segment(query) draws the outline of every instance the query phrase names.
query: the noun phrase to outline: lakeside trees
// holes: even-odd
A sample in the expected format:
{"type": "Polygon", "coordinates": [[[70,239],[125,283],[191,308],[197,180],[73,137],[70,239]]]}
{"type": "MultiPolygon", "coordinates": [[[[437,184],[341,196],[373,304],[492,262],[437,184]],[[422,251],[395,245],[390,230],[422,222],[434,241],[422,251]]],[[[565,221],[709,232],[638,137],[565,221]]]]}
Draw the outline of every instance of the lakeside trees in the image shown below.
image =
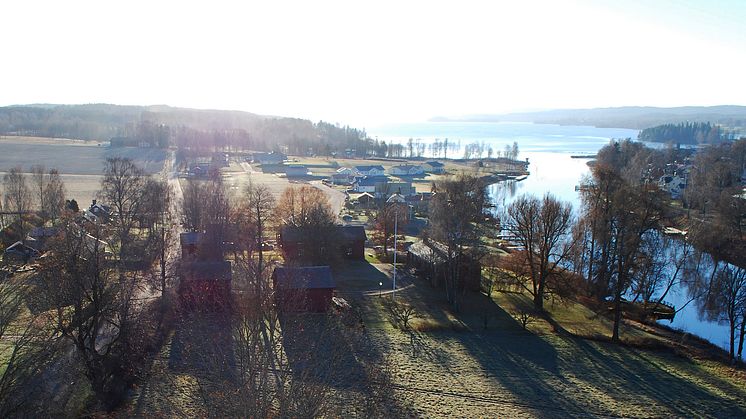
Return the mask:
{"type": "Polygon", "coordinates": [[[461,265],[466,259],[467,255],[478,260],[482,256],[483,248],[482,240],[485,230],[485,223],[491,218],[489,213],[490,205],[484,183],[479,177],[462,174],[456,177],[436,183],[437,192],[430,202],[428,235],[434,239],[444,244],[446,249],[445,256],[448,268],[444,282],[447,300],[458,310],[459,304],[459,294],[463,291],[464,285],[461,276],[461,265]]]}
{"type": "Polygon", "coordinates": [[[506,229],[514,235],[518,243],[522,244],[523,250],[517,256],[518,262],[515,266],[518,274],[529,276],[532,287],[525,287],[533,297],[534,308],[539,311],[543,311],[543,304],[548,288],[556,288],[552,282],[557,282],[565,269],[562,265],[567,262],[572,250],[572,245],[569,234],[573,222],[571,205],[560,201],[550,194],[546,194],[542,199],[528,195],[524,195],[515,200],[507,209],[508,218],[506,229]]]}

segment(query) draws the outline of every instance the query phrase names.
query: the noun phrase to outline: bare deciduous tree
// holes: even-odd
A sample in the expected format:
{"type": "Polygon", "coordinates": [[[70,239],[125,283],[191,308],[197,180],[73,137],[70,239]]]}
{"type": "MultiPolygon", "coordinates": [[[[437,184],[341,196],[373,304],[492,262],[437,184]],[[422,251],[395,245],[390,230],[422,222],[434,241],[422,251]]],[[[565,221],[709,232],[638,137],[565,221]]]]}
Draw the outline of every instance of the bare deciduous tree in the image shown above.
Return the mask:
{"type": "Polygon", "coordinates": [[[543,311],[543,302],[551,276],[557,276],[564,271],[563,264],[567,262],[571,252],[572,244],[569,234],[572,224],[572,209],[570,205],[562,202],[550,194],[546,194],[542,200],[532,196],[523,195],[513,202],[508,209],[507,229],[513,234],[525,250],[521,253],[525,261],[524,265],[531,282],[531,287],[525,287],[531,294],[533,298],[534,308],[539,311],[543,311]]]}
{"type": "Polygon", "coordinates": [[[4,190],[5,190],[4,196],[5,208],[7,212],[13,213],[15,219],[20,219],[22,214],[27,212],[31,209],[32,195],[26,182],[26,178],[20,167],[13,167],[3,177],[4,190]]]}
{"type": "Polygon", "coordinates": [[[65,186],[60,175],[56,169],[51,169],[48,174],[48,177],[43,194],[43,205],[42,210],[44,214],[52,220],[55,221],[60,217],[65,207],[65,186]]]}
{"type": "Polygon", "coordinates": [[[144,205],[143,194],[147,178],[143,170],[128,158],[115,157],[106,159],[101,194],[107,203],[113,207],[115,213],[113,219],[119,242],[119,253],[120,259],[129,249],[131,231],[134,227],[144,205]]]}

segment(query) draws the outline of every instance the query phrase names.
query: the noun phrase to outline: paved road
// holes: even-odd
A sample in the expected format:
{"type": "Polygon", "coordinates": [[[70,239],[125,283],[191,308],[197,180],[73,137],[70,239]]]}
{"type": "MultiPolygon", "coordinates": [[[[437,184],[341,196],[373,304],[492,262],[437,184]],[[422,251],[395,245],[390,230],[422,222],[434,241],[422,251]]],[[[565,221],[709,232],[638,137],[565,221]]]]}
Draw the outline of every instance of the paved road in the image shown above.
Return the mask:
{"type": "Polygon", "coordinates": [[[328,197],[333,211],[338,217],[344,205],[346,198],[346,194],[338,190],[332,188],[325,185],[320,181],[311,181],[310,184],[326,193],[328,197]]]}

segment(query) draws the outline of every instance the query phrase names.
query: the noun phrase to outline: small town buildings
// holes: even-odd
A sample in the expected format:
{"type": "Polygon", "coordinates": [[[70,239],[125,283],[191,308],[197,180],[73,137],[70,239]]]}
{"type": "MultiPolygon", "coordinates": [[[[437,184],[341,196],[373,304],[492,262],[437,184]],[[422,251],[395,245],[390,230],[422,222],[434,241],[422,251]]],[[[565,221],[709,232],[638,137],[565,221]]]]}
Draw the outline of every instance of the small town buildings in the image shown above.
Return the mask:
{"type": "Polygon", "coordinates": [[[433,194],[429,192],[424,193],[418,193],[406,197],[406,202],[412,209],[414,213],[427,214],[429,207],[430,201],[433,194]]]}
{"type": "MultiPolygon", "coordinates": [[[[439,286],[443,284],[447,277],[449,270],[449,261],[447,248],[444,244],[431,240],[422,240],[412,244],[407,251],[407,264],[416,269],[418,275],[430,281],[432,285],[439,286]]],[[[454,262],[458,264],[460,283],[458,288],[473,291],[479,291],[481,286],[481,264],[475,259],[465,254],[454,262]]]]}
{"type": "Polygon", "coordinates": [[[440,174],[445,173],[445,167],[443,163],[436,161],[427,161],[422,165],[424,170],[429,173],[440,174]]]}
{"type": "Polygon", "coordinates": [[[47,248],[51,239],[58,235],[60,233],[60,229],[56,227],[34,227],[28,235],[26,239],[26,244],[32,247],[41,251],[45,251],[47,248]]]}
{"type": "Polygon", "coordinates": [[[98,203],[96,199],[92,199],[92,203],[88,209],[86,209],[83,215],[85,219],[95,224],[100,223],[108,223],[112,215],[112,208],[108,206],[98,203]]]}
{"type": "MultiPolygon", "coordinates": [[[[330,251],[336,252],[336,256],[338,256],[349,259],[364,260],[364,248],[367,237],[363,226],[340,225],[330,227],[329,232],[329,239],[333,241],[330,245],[330,251]]],[[[308,249],[309,246],[318,247],[321,243],[318,237],[313,241],[308,242],[308,235],[304,232],[302,227],[287,226],[280,229],[278,236],[278,242],[283,251],[284,256],[286,261],[298,260],[302,260],[304,256],[310,253],[308,249]]]]}
{"type": "Polygon", "coordinates": [[[40,256],[40,252],[36,249],[24,244],[20,241],[17,241],[5,249],[3,253],[3,263],[14,263],[25,264],[40,256]]]}
{"type": "Polygon", "coordinates": [[[353,184],[355,180],[354,176],[350,174],[340,173],[333,173],[328,180],[331,184],[336,185],[349,185],[353,184]]]}
{"type": "Polygon", "coordinates": [[[375,199],[374,197],[371,193],[365,192],[355,197],[355,199],[361,208],[372,208],[375,203],[375,199]]]}
{"type": "Polygon", "coordinates": [[[666,192],[670,195],[672,199],[680,199],[687,185],[687,180],[685,177],[676,175],[665,175],[660,178],[658,184],[661,189],[666,192]]]}
{"type": "Polygon", "coordinates": [[[424,167],[417,165],[404,165],[399,165],[391,167],[389,171],[390,175],[401,176],[412,176],[421,175],[425,173],[424,167]]]}
{"type": "Polygon", "coordinates": [[[287,177],[300,177],[307,176],[309,171],[307,167],[302,165],[287,165],[285,172],[287,177]]]}
{"type": "Polygon", "coordinates": [[[272,279],[277,306],[283,311],[300,311],[325,312],[330,307],[336,286],[329,266],[313,266],[311,267],[276,267],[272,275],[272,279]]]}
{"type": "Polygon", "coordinates": [[[387,183],[377,184],[374,191],[375,197],[381,199],[386,199],[390,196],[394,194],[398,194],[406,197],[407,196],[414,195],[416,191],[411,182],[401,181],[392,181],[387,183]]]}
{"type": "Polygon", "coordinates": [[[264,152],[258,152],[252,154],[252,162],[260,164],[280,164],[284,162],[287,158],[285,154],[277,152],[272,152],[268,153],[264,152]]]}
{"type": "Polygon", "coordinates": [[[375,193],[377,189],[381,187],[380,185],[384,185],[388,182],[388,178],[379,176],[377,177],[367,176],[365,177],[360,177],[356,179],[353,185],[353,190],[358,193],[362,193],[366,192],[371,193],[375,193]]]}
{"type": "Polygon", "coordinates": [[[378,176],[384,176],[385,172],[383,166],[379,165],[361,165],[353,167],[358,176],[369,176],[373,177],[378,176]]]}
{"type": "Polygon", "coordinates": [[[354,169],[346,167],[341,167],[336,170],[336,174],[352,176],[354,176],[358,174],[354,169]]]}

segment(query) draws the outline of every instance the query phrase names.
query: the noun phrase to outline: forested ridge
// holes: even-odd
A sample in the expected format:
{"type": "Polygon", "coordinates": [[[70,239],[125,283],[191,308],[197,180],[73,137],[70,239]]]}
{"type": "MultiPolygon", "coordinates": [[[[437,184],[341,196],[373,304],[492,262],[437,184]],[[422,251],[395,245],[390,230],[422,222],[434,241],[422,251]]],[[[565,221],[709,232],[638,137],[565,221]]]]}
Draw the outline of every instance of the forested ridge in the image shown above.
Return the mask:
{"type": "Polygon", "coordinates": [[[386,155],[387,146],[369,138],[364,130],[320,121],[316,123],[308,120],[296,118],[265,116],[239,111],[186,109],[164,106],[123,106],[107,104],[88,104],[84,105],[31,105],[0,107],[0,134],[107,141],[112,138],[122,138],[146,142],[153,146],[162,147],[169,143],[188,148],[230,149],[239,150],[273,150],[285,147],[287,152],[295,154],[329,154],[336,151],[354,150],[355,155],[386,155]]]}
{"type": "Polygon", "coordinates": [[[712,124],[708,122],[686,122],[675,124],[664,124],[642,130],[637,138],[642,141],[663,142],[670,142],[684,144],[714,144],[731,138],[732,134],[722,128],[721,126],[712,124]]]}

